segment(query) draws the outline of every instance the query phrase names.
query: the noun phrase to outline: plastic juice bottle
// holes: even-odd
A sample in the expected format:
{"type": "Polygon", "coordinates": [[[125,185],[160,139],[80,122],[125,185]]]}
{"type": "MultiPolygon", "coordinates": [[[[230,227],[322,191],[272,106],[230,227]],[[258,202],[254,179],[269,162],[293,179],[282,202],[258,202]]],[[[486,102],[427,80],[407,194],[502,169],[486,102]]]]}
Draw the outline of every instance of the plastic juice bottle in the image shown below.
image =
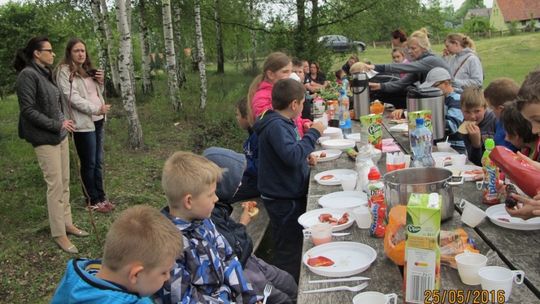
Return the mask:
{"type": "Polygon", "coordinates": [[[432,151],[432,134],[430,130],[424,126],[424,118],[416,118],[416,128],[411,133],[410,140],[410,144],[413,155],[411,163],[411,167],[434,167],[435,163],[431,153],[432,151]]]}
{"type": "Polygon", "coordinates": [[[384,201],[384,183],[380,180],[381,176],[379,172],[376,167],[372,167],[368,175],[368,205],[371,211],[372,219],[372,223],[370,227],[370,234],[372,237],[383,238],[385,234],[386,209],[386,205],[384,201]]]}
{"type": "Polygon", "coordinates": [[[382,114],[384,111],[384,106],[379,100],[375,100],[370,106],[370,113],[375,114],[382,114]]]}
{"type": "Polygon", "coordinates": [[[342,89],[341,89],[340,93],[339,102],[339,127],[342,129],[343,135],[347,136],[345,135],[351,134],[352,130],[352,125],[350,116],[349,111],[349,100],[347,95],[346,94],[346,90],[342,89]]]}
{"type": "Polygon", "coordinates": [[[492,150],[495,146],[494,139],[488,138],[485,142],[485,150],[481,160],[483,168],[484,175],[483,192],[483,203],[488,204],[496,204],[500,202],[499,192],[498,194],[497,188],[499,181],[499,170],[493,161],[489,157],[492,150]]]}

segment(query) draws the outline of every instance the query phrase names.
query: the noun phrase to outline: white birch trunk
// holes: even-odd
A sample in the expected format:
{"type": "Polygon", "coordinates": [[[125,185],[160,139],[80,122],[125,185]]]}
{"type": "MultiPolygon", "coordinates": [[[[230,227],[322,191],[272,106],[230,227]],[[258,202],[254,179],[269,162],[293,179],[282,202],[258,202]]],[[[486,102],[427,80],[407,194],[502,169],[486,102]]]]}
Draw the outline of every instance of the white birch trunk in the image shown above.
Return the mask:
{"type": "Polygon", "coordinates": [[[119,68],[120,76],[120,85],[121,89],[123,106],[127,113],[128,127],[129,144],[132,149],[137,149],[142,147],[143,143],[143,135],[141,125],[138,117],[136,105],[135,95],[134,93],[135,89],[132,85],[130,71],[133,65],[132,54],[131,55],[132,50],[131,33],[129,29],[126,9],[126,5],[131,5],[125,0],[116,0],[116,9],[118,17],[118,26],[120,37],[119,68]]]}
{"type": "MultiPolygon", "coordinates": [[[[256,52],[257,47],[256,40],[256,31],[252,29],[250,29],[251,41],[252,42],[251,49],[251,70],[253,74],[257,71],[256,52]]],[[[257,0],[250,0],[249,5],[249,13],[252,27],[253,26],[255,26],[256,15],[255,8],[255,1],[257,0]]]]}
{"type": "Polygon", "coordinates": [[[182,106],[179,94],[178,78],[177,74],[176,57],[174,43],[173,29],[171,11],[171,7],[170,0],[162,0],[163,29],[164,33],[165,51],[167,66],[169,94],[170,102],[172,103],[174,111],[178,111],[182,106]]]}
{"type": "Polygon", "coordinates": [[[114,45],[112,38],[112,32],[109,24],[108,9],[106,4],[106,0],[100,0],[101,12],[104,20],[103,25],[105,31],[105,35],[108,55],[108,59],[111,76],[115,92],[117,95],[120,91],[120,80],[117,61],[113,51],[114,45]]]}
{"type": "MultiPolygon", "coordinates": [[[[125,1],[126,9],[126,15],[129,33],[130,32],[131,34],[132,30],[132,21],[131,23],[132,17],[132,2],[131,0],[127,0],[125,1]]],[[[132,58],[131,59],[132,64],[130,67],[130,77],[132,85],[133,89],[134,87],[134,91],[136,94],[136,83],[134,69],[135,68],[133,62],[134,64],[133,55],[134,51],[133,49],[133,45],[131,42],[131,48],[132,48],[130,53],[132,58]]]]}
{"type": "Polygon", "coordinates": [[[186,81],[186,76],[184,72],[185,66],[185,59],[183,58],[184,54],[182,51],[184,44],[182,41],[182,36],[180,28],[181,22],[181,7],[183,4],[183,0],[177,0],[175,6],[174,2],[171,4],[173,8],[173,18],[174,22],[173,25],[173,29],[175,40],[175,46],[177,61],[177,71],[179,89],[180,87],[181,89],[186,81]]]}
{"type": "Polygon", "coordinates": [[[91,0],[90,4],[92,15],[94,22],[94,30],[97,35],[99,46],[98,50],[99,62],[99,67],[103,68],[108,66],[108,52],[105,33],[104,24],[103,26],[104,21],[103,16],[101,12],[100,5],[100,0],[91,0]]]}
{"type": "Polygon", "coordinates": [[[206,75],[204,45],[203,41],[201,21],[200,6],[200,0],[194,0],[195,25],[195,29],[197,49],[197,58],[200,80],[200,108],[204,109],[206,105],[207,93],[207,82],[206,75]]]}
{"type": "Polygon", "coordinates": [[[153,87],[150,73],[151,69],[150,64],[150,55],[149,32],[148,27],[146,23],[146,17],[145,0],[139,0],[140,26],[140,33],[142,60],[142,90],[145,95],[153,91],[153,87]]]}

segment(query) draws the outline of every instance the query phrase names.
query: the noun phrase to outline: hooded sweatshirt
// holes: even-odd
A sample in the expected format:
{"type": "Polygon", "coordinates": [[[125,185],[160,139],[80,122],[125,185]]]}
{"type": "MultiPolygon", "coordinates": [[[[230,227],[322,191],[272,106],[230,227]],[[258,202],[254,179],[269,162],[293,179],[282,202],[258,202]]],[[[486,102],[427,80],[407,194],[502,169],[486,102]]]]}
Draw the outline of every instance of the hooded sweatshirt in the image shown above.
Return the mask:
{"type": "Polygon", "coordinates": [[[101,267],[101,260],[77,259],[73,259],[68,262],[65,274],[58,286],[51,302],[53,304],[80,303],[125,303],[150,304],[154,302],[148,297],[142,297],[135,293],[128,291],[120,285],[95,277],[101,267]]]}
{"type": "Polygon", "coordinates": [[[263,114],[253,127],[259,138],[259,162],[258,189],[263,196],[273,199],[298,199],[306,196],[309,177],[309,167],[307,162],[307,158],[314,149],[316,140],[320,137],[320,133],[316,129],[310,128],[302,138],[299,135],[292,120],[272,110],[269,110],[263,114]]]}
{"type": "Polygon", "coordinates": [[[374,71],[386,73],[400,73],[404,72],[409,73],[399,80],[381,83],[381,92],[395,93],[396,92],[405,91],[407,87],[417,82],[424,82],[429,71],[436,67],[440,67],[444,68],[450,72],[450,68],[444,59],[430,52],[424,52],[417,60],[407,63],[396,63],[379,65],[375,65],[374,71]]]}
{"type": "Polygon", "coordinates": [[[481,147],[477,148],[473,147],[470,140],[469,136],[465,135],[464,138],[468,159],[476,165],[482,166],[481,161],[482,156],[485,149],[484,143],[487,138],[493,138],[495,133],[496,118],[494,113],[489,110],[485,112],[483,120],[478,124],[481,134],[481,147]]]}
{"type": "MultiPolygon", "coordinates": [[[[265,80],[259,84],[251,102],[252,111],[255,119],[267,110],[272,109],[272,94],[273,84],[265,80]]],[[[312,122],[308,119],[302,119],[300,115],[294,119],[294,120],[299,132],[300,136],[304,135],[303,125],[306,123],[312,122]]]]}
{"type": "Polygon", "coordinates": [[[245,165],[245,159],[244,155],[225,148],[213,147],[206,149],[202,155],[220,167],[226,169],[223,174],[221,181],[217,184],[216,193],[219,200],[216,204],[212,212],[211,218],[219,232],[225,237],[240,261],[243,267],[253,251],[253,245],[251,237],[247,233],[245,225],[236,222],[230,218],[233,208],[229,203],[240,185],[245,165]]]}
{"type": "Polygon", "coordinates": [[[462,89],[469,86],[482,87],[483,83],[483,69],[480,60],[476,54],[473,50],[469,48],[465,48],[459,53],[454,56],[449,57],[448,62],[450,69],[451,74],[454,79],[454,85],[458,88],[462,89]]]}

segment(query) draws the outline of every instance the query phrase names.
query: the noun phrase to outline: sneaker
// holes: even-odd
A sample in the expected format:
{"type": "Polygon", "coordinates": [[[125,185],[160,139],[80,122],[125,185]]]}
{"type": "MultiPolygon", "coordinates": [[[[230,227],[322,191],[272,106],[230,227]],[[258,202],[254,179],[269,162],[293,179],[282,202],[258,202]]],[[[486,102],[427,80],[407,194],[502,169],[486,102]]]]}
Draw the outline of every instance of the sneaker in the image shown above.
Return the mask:
{"type": "Polygon", "coordinates": [[[103,202],[101,202],[94,205],[89,206],[89,208],[93,211],[94,211],[102,213],[108,213],[112,211],[112,210],[109,205],[103,202]]]}
{"type": "Polygon", "coordinates": [[[101,202],[106,205],[112,210],[114,210],[116,206],[115,205],[115,204],[110,201],[106,199],[103,201],[101,202]]]}

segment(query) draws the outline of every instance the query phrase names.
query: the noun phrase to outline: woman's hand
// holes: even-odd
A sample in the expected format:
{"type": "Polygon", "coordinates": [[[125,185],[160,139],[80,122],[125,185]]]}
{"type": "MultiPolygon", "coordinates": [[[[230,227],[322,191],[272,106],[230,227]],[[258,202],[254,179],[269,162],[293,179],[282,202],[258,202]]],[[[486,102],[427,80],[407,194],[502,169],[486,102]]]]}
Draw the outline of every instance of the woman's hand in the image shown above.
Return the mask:
{"type": "Polygon", "coordinates": [[[519,202],[516,207],[512,209],[506,208],[507,212],[512,216],[521,218],[525,220],[536,216],[540,216],[540,192],[534,198],[530,198],[518,194],[512,193],[511,196],[519,202]]]}
{"type": "Polygon", "coordinates": [[[390,115],[392,119],[396,120],[400,120],[403,116],[404,110],[402,109],[397,109],[392,112],[391,113],[390,115]]]}
{"type": "Polygon", "coordinates": [[[527,156],[523,154],[519,151],[518,150],[517,154],[519,158],[527,163],[533,167],[538,170],[540,170],[540,162],[537,162],[531,159],[527,156]]]}
{"type": "Polygon", "coordinates": [[[62,124],[62,128],[65,129],[70,132],[74,132],[75,130],[75,125],[73,120],[64,120],[62,124]]]}
{"type": "Polygon", "coordinates": [[[376,91],[381,89],[381,84],[379,83],[375,83],[369,82],[369,87],[371,91],[376,91]]]}
{"type": "Polygon", "coordinates": [[[111,105],[109,104],[103,104],[100,109],[100,113],[98,114],[103,115],[107,114],[111,107],[111,105]]]}
{"type": "Polygon", "coordinates": [[[98,69],[95,74],[94,79],[101,85],[105,84],[104,83],[104,70],[100,69],[98,69]]]}

